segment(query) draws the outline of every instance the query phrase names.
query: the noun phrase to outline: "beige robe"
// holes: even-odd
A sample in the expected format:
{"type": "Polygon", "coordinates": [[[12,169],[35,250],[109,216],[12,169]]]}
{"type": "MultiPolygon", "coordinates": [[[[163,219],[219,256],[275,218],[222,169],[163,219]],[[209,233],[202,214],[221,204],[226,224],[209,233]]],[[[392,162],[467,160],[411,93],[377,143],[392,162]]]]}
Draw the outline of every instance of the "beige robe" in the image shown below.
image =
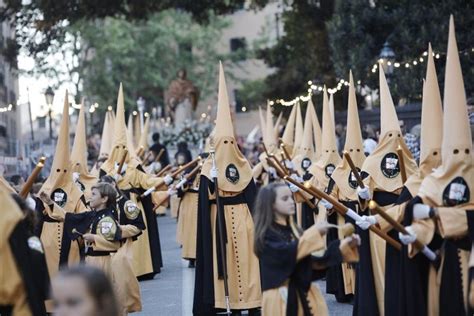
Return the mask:
{"type": "MultiPolygon", "coordinates": [[[[236,205],[224,205],[224,210],[226,222],[226,229],[228,240],[226,251],[226,255],[230,302],[231,309],[247,309],[260,307],[262,296],[260,282],[260,272],[258,259],[254,253],[254,225],[251,213],[246,203],[236,205]]],[[[212,204],[211,209],[211,226],[213,237],[213,261],[214,283],[215,308],[226,308],[226,304],[224,294],[224,281],[218,279],[218,272],[216,251],[217,247],[215,234],[216,230],[216,204],[212,204]]],[[[234,196],[238,194],[234,193],[220,191],[220,196],[225,197],[234,196]]],[[[209,199],[214,199],[215,195],[211,195],[209,199]]]]}
{"type": "MultiPolygon", "coordinates": [[[[182,246],[182,258],[187,259],[196,259],[197,224],[198,192],[193,192],[187,191],[182,198],[179,208],[179,212],[177,232],[177,240],[182,246]]],[[[195,191],[198,188],[194,187],[195,191]]]]}

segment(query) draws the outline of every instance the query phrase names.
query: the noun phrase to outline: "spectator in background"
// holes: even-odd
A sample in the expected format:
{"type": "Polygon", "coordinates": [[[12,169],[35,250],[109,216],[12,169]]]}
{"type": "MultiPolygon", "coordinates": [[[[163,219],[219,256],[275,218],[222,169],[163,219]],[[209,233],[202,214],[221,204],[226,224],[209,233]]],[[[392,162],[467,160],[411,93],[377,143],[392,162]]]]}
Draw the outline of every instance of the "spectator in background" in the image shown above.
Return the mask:
{"type": "Polygon", "coordinates": [[[10,177],[10,183],[17,193],[19,193],[21,190],[25,182],[24,178],[20,175],[19,174],[15,174],[10,177]]]}
{"type": "Polygon", "coordinates": [[[55,309],[53,315],[60,316],[78,315],[79,316],[99,315],[106,316],[119,316],[117,303],[111,283],[103,271],[91,266],[76,266],[76,267],[61,270],[52,282],[52,293],[55,309]]]}
{"type": "Polygon", "coordinates": [[[188,147],[187,143],[183,141],[177,144],[177,151],[175,155],[175,161],[177,165],[183,165],[191,161],[192,159],[192,155],[188,147]]]}
{"type": "Polygon", "coordinates": [[[377,142],[371,137],[369,137],[368,131],[362,130],[362,134],[363,142],[364,152],[366,156],[370,155],[375,149],[377,145],[377,142]]]}
{"type": "Polygon", "coordinates": [[[404,140],[413,157],[417,162],[418,164],[420,157],[420,146],[418,137],[415,135],[410,133],[406,133],[404,137],[404,140]]]}
{"type": "Polygon", "coordinates": [[[160,143],[160,135],[159,133],[155,133],[152,135],[152,139],[154,143],[150,148],[150,149],[154,154],[154,161],[160,152],[162,148],[164,151],[159,160],[161,167],[160,169],[170,164],[168,152],[165,146],[160,143]]]}

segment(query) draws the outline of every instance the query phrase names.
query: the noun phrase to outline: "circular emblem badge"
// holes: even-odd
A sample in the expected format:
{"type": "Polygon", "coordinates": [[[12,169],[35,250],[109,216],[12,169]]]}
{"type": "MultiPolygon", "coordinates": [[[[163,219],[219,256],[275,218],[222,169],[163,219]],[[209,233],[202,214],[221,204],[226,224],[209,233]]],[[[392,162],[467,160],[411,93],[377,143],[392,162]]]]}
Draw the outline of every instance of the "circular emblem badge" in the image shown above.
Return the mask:
{"type": "Polygon", "coordinates": [[[231,164],[227,166],[225,172],[226,179],[233,184],[235,184],[239,181],[240,177],[240,176],[239,172],[237,168],[234,164],[231,164]]]}
{"type": "MultiPolygon", "coordinates": [[[[348,183],[349,185],[352,189],[356,189],[358,187],[358,183],[356,178],[353,172],[351,171],[350,171],[348,179],[348,183]]],[[[360,169],[356,167],[357,170],[360,175],[360,169]]]]}
{"type": "Polygon", "coordinates": [[[133,220],[137,218],[140,213],[140,210],[137,205],[133,202],[129,200],[125,202],[124,206],[124,210],[125,214],[128,219],[133,220]]]}
{"type": "Polygon", "coordinates": [[[31,236],[33,237],[28,238],[28,244],[29,248],[39,252],[41,253],[45,253],[44,252],[42,245],[42,244],[39,238],[35,236],[31,236]]]}
{"type": "Polygon", "coordinates": [[[304,158],[301,162],[301,167],[303,170],[307,170],[311,165],[312,163],[310,159],[308,158],[304,158]]]}
{"type": "Polygon", "coordinates": [[[97,225],[96,234],[98,235],[102,235],[106,240],[113,241],[117,230],[117,226],[115,220],[109,216],[106,216],[99,221],[97,225]]]}
{"type": "Polygon", "coordinates": [[[443,191],[443,202],[444,206],[449,206],[447,207],[459,205],[466,203],[470,200],[470,191],[467,182],[461,177],[457,177],[448,184],[448,185],[443,191]]]}
{"type": "Polygon", "coordinates": [[[67,193],[63,190],[61,188],[57,188],[52,192],[50,197],[55,203],[61,207],[64,207],[67,201],[67,193]]]}
{"type": "Polygon", "coordinates": [[[330,178],[330,177],[335,169],[335,165],[333,164],[329,164],[325,166],[325,173],[328,178],[330,178]]]}
{"type": "Polygon", "coordinates": [[[397,154],[393,153],[387,153],[383,158],[381,162],[381,170],[384,176],[391,179],[391,178],[395,178],[400,172],[399,160],[397,154]]]}

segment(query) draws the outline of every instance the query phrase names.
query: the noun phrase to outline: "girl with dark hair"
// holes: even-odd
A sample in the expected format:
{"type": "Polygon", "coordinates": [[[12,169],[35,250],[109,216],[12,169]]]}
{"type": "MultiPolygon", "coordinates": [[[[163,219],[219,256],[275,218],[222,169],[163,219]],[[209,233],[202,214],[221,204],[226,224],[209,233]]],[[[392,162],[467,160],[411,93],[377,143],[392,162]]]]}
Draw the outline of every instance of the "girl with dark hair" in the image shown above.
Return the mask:
{"type": "MultiPolygon", "coordinates": [[[[46,205],[50,205],[49,211],[47,207],[48,216],[56,220],[64,222],[63,240],[75,240],[81,237],[84,241],[85,249],[81,249],[81,254],[86,256],[85,260],[86,264],[95,266],[101,269],[112,279],[111,266],[111,258],[110,254],[115,252],[119,249],[122,232],[114,216],[114,212],[116,205],[116,199],[117,193],[114,187],[108,183],[98,183],[92,187],[89,203],[92,210],[75,214],[71,213],[67,213],[58,205],[53,202],[47,194],[41,193],[40,198],[46,205]]],[[[65,246],[60,253],[68,254],[68,250],[65,246]]]]}
{"type": "Polygon", "coordinates": [[[311,282],[324,274],[324,270],[328,267],[343,262],[354,262],[358,260],[358,254],[357,247],[359,240],[357,235],[334,241],[325,248],[325,241],[323,237],[330,226],[326,223],[316,223],[303,232],[292,220],[295,213],[295,206],[290,188],[283,183],[273,183],[260,189],[255,206],[255,252],[260,260],[260,266],[263,296],[262,301],[262,315],[274,315],[303,316],[314,315],[323,316],[328,314],[327,306],[319,289],[311,282]]]}
{"type": "Polygon", "coordinates": [[[97,268],[85,266],[77,266],[69,269],[61,270],[52,283],[52,293],[54,304],[54,311],[53,315],[58,316],[118,316],[117,302],[115,298],[111,282],[103,272],[97,268]]]}

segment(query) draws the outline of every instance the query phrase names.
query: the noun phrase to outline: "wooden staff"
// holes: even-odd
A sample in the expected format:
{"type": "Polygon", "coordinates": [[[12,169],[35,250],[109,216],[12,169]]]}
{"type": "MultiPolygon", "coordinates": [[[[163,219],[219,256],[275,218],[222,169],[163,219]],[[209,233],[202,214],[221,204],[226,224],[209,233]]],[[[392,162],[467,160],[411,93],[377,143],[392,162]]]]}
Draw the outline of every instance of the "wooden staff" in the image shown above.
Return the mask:
{"type": "Polygon", "coordinates": [[[156,175],[158,177],[162,176],[163,174],[173,168],[174,167],[170,164],[168,164],[168,165],[158,172],[156,175]]]}
{"type": "Polygon", "coordinates": [[[400,171],[402,179],[402,182],[405,183],[407,179],[406,169],[405,166],[403,152],[401,146],[399,145],[397,149],[397,153],[399,160],[400,171]]]}
{"type": "Polygon", "coordinates": [[[141,145],[137,152],[137,156],[140,157],[142,154],[144,150],[144,147],[142,146],[141,145]]]}
{"type": "Polygon", "coordinates": [[[117,174],[120,175],[122,173],[122,169],[126,159],[128,152],[128,151],[126,148],[121,159],[117,170],[117,174]]]}
{"type": "Polygon", "coordinates": [[[155,162],[159,161],[162,156],[163,155],[165,150],[163,149],[165,148],[161,148],[159,152],[155,158],[154,161],[155,162]]]}
{"type": "Polygon", "coordinates": [[[284,154],[285,159],[289,160],[289,161],[293,160],[291,158],[291,156],[287,150],[286,146],[282,140],[280,146],[281,147],[284,154]]]}
{"type": "MultiPolygon", "coordinates": [[[[371,200],[369,203],[370,210],[378,214],[390,224],[394,229],[403,234],[408,235],[410,234],[403,225],[402,225],[397,221],[390,216],[384,211],[383,211],[375,201],[371,200]]],[[[437,261],[437,255],[429,248],[420,241],[416,239],[413,244],[419,250],[431,261],[437,261]]]]}
{"type": "MultiPolygon", "coordinates": [[[[272,166],[277,172],[277,173],[280,177],[280,178],[284,179],[284,177],[288,175],[284,170],[279,161],[273,156],[271,156],[271,157],[267,159],[268,164],[272,166]],[[272,161],[272,157],[273,159],[275,161],[272,161]]],[[[294,194],[302,198],[307,205],[313,210],[317,209],[316,208],[316,205],[310,201],[307,197],[300,192],[297,192],[294,194]]]]}
{"type": "MultiPolygon", "coordinates": [[[[287,176],[284,179],[288,182],[292,183],[300,189],[314,196],[319,199],[324,199],[332,204],[334,209],[343,217],[347,215],[357,222],[363,219],[360,216],[352,210],[350,210],[336,199],[324,192],[318,189],[313,186],[308,182],[303,185],[291,178],[287,176]]],[[[395,248],[401,251],[401,244],[389,236],[377,227],[372,225],[368,228],[395,248]]]]}
{"type": "Polygon", "coordinates": [[[21,198],[26,199],[36,179],[40,173],[44,165],[45,158],[43,156],[38,163],[36,165],[31,174],[23,186],[19,194],[21,198]],[[42,161],[43,157],[44,159],[42,163],[42,161]]]}
{"type": "MultiPolygon", "coordinates": [[[[170,175],[173,179],[174,178],[189,167],[193,165],[201,160],[201,158],[199,155],[198,157],[194,159],[188,163],[180,167],[170,175]]],[[[144,192],[141,196],[141,198],[148,196],[150,194],[155,191],[161,186],[164,184],[164,179],[161,179],[156,185],[144,192]]]]}
{"type": "Polygon", "coordinates": [[[46,156],[45,158],[44,156],[40,158],[39,161],[40,162],[44,164],[46,160],[46,156]]]}
{"type": "Polygon", "coordinates": [[[175,189],[181,188],[184,184],[185,184],[193,177],[199,172],[202,166],[203,165],[198,164],[192,171],[185,175],[181,181],[177,184],[175,185],[175,189]]]}
{"type": "MultiPolygon", "coordinates": [[[[145,163],[149,161],[150,156],[152,155],[152,151],[148,151],[148,152],[144,159],[143,158],[143,162],[145,162],[145,163]]],[[[147,165],[149,165],[148,163],[147,165]]]]}
{"type": "Polygon", "coordinates": [[[360,175],[349,154],[347,151],[344,151],[343,154],[344,157],[348,163],[357,181],[359,187],[363,189],[364,188],[365,188],[364,184],[360,175]]]}

